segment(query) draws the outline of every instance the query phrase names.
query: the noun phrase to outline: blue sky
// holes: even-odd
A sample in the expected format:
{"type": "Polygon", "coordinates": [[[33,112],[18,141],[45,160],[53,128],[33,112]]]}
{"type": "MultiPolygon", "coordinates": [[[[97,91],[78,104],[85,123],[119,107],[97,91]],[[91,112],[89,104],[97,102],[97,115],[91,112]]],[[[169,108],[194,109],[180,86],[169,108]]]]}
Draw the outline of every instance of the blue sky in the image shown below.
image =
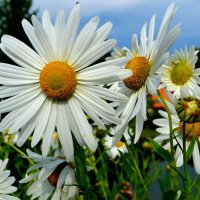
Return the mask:
{"type": "MultiPolygon", "coordinates": [[[[171,2],[175,2],[179,8],[177,12],[173,21],[173,24],[181,23],[182,30],[180,35],[172,49],[177,48],[181,48],[186,45],[188,46],[195,45],[196,47],[200,47],[200,26],[198,25],[200,21],[200,0],[177,0],[173,1],[169,0],[78,0],[81,4],[82,10],[82,16],[81,27],[92,17],[96,15],[101,18],[101,24],[102,24],[110,20],[113,24],[113,28],[110,37],[114,38],[118,40],[118,46],[122,47],[125,46],[130,47],[131,37],[133,33],[139,33],[141,28],[144,23],[149,22],[153,14],[156,14],[156,27],[158,28],[164,13],[167,7],[171,2]]],[[[44,9],[48,9],[51,13],[52,19],[55,19],[56,14],[59,9],[64,9],[68,14],[76,2],[75,0],[33,0],[33,4],[32,9],[35,9],[39,8],[39,14],[41,17],[41,14],[44,9]]]]}

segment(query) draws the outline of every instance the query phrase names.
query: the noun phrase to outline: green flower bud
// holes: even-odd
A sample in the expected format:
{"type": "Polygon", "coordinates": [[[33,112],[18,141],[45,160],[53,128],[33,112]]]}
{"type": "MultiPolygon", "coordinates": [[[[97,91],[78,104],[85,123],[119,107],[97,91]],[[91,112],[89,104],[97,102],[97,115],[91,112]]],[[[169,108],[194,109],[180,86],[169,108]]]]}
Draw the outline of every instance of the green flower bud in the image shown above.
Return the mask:
{"type": "Polygon", "coordinates": [[[175,107],[176,110],[179,117],[181,121],[185,122],[190,123],[200,122],[200,100],[196,99],[192,97],[188,97],[186,98],[180,99],[175,107]]]}

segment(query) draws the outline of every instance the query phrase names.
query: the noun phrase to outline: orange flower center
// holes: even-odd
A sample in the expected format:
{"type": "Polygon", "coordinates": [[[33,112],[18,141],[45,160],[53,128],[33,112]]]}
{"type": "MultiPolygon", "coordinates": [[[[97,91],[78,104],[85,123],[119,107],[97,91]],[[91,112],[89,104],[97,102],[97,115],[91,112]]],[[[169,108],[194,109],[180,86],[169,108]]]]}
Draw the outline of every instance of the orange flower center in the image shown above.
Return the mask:
{"type": "MultiPolygon", "coordinates": [[[[187,137],[188,140],[190,140],[193,138],[191,137],[199,138],[200,136],[200,122],[195,122],[197,123],[186,123],[185,130],[187,137]]],[[[182,135],[183,133],[183,122],[180,122],[179,125],[180,131],[182,135]]]]}
{"type": "Polygon", "coordinates": [[[65,161],[64,163],[62,163],[59,165],[58,166],[48,178],[49,183],[53,186],[56,187],[57,185],[58,179],[61,172],[67,164],[65,161]]]}
{"type": "Polygon", "coordinates": [[[133,74],[132,76],[128,78],[123,81],[126,86],[127,87],[132,90],[137,91],[144,86],[144,84],[148,75],[149,75],[150,65],[149,60],[144,57],[134,57],[136,58],[132,58],[126,65],[126,69],[128,69],[132,70],[133,74]]]}
{"type": "Polygon", "coordinates": [[[120,148],[125,144],[123,142],[119,141],[118,141],[115,146],[118,148],[120,148]]]}
{"type": "Polygon", "coordinates": [[[41,71],[39,79],[41,88],[46,95],[51,98],[58,100],[63,100],[69,98],[73,93],[76,87],[77,82],[76,79],[76,75],[72,67],[70,66],[66,63],[58,61],[54,61],[47,64],[41,71]]]}

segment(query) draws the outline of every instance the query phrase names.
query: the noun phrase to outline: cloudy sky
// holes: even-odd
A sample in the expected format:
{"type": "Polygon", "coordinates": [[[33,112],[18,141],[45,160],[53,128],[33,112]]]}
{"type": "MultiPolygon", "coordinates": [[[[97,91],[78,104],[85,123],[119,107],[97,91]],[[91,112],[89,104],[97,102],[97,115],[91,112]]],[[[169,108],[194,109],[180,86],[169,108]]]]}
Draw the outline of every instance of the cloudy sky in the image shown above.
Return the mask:
{"type": "MultiPolygon", "coordinates": [[[[200,21],[200,0],[177,0],[173,1],[169,0],[78,0],[81,4],[82,10],[82,18],[81,25],[87,22],[92,16],[98,15],[101,19],[101,24],[110,21],[113,23],[113,27],[111,37],[116,38],[120,47],[125,46],[130,47],[130,40],[133,33],[139,33],[141,28],[144,23],[149,22],[152,15],[156,13],[156,24],[158,29],[164,13],[167,7],[171,2],[175,2],[179,8],[177,12],[173,21],[173,24],[181,23],[182,31],[180,36],[177,40],[175,44],[171,49],[184,47],[185,45],[189,46],[194,45],[200,48],[200,26],[198,25],[200,21]]],[[[44,9],[48,9],[51,13],[52,19],[55,19],[56,14],[59,9],[64,9],[68,14],[77,0],[33,0],[33,4],[32,9],[39,9],[39,14],[41,17],[41,14],[44,9]]]]}

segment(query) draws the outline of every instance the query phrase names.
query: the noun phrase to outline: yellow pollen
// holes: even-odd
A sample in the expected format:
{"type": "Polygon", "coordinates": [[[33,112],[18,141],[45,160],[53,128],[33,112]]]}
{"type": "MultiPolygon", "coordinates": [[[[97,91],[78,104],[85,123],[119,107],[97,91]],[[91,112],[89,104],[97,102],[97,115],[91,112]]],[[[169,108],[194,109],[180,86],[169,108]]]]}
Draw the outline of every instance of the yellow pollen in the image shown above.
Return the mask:
{"type": "Polygon", "coordinates": [[[147,77],[149,74],[150,67],[150,63],[148,59],[144,57],[134,57],[136,58],[132,58],[126,65],[126,69],[128,69],[132,70],[133,74],[132,76],[128,78],[123,81],[126,86],[127,87],[132,90],[137,91],[143,86],[145,82],[147,77]]]}
{"type": "Polygon", "coordinates": [[[115,146],[118,148],[120,148],[125,144],[123,142],[119,141],[118,141],[115,146]]]}
{"type": "Polygon", "coordinates": [[[62,100],[66,99],[72,95],[76,87],[77,82],[76,79],[76,75],[72,67],[66,63],[58,61],[54,61],[47,64],[41,71],[39,79],[41,88],[46,95],[51,98],[58,100],[62,100]]]}
{"type": "Polygon", "coordinates": [[[190,66],[187,63],[183,62],[177,62],[179,63],[174,63],[173,70],[172,68],[171,75],[171,80],[174,84],[179,85],[184,85],[190,78],[192,74],[192,70],[190,66]]]}
{"type": "MultiPolygon", "coordinates": [[[[191,137],[199,138],[200,136],[200,122],[195,122],[197,123],[186,123],[185,131],[187,136],[187,139],[190,140],[193,138],[191,137]]],[[[182,135],[183,133],[183,122],[180,122],[179,125],[180,131],[182,135]]]]}
{"type": "Polygon", "coordinates": [[[59,138],[59,136],[57,132],[55,132],[54,135],[54,140],[58,140],[59,138]]]}

